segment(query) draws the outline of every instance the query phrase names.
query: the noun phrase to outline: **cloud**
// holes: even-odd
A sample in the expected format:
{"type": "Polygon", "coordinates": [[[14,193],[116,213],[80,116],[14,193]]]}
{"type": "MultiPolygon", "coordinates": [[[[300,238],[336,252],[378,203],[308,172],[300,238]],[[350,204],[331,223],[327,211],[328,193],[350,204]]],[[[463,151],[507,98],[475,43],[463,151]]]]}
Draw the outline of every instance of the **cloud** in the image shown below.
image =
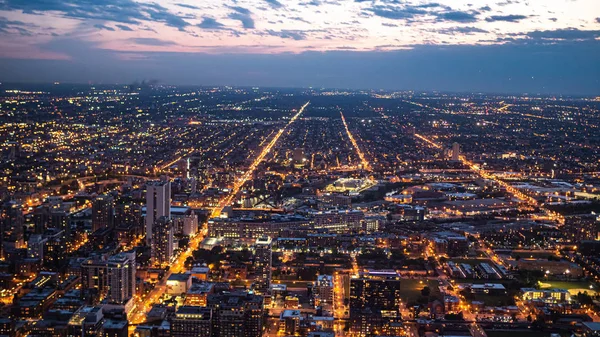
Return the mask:
{"type": "Polygon", "coordinates": [[[304,6],[320,6],[322,4],[321,1],[317,0],[313,0],[308,2],[303,2],[299,3],[299,5],[304,6]]]}
{"type": "Polygon", "coordinates": [[[128,26],[120,24],[116,24],[115,26],[121,30],[124,31],[133,31],[133,29],[128,26]]]}
{"type": "Polygon", "coordinates": [[[443,34],[447,34],[451,35],[455,33],[460,33],[469,35],[477,33],[489,33],[488,31],[480,28],[469,26],[465,27],[457,27],[447,28],[438,30],[436,31],[443,34]]]}
{"type": "Polygon", "coordinates": [[[20,21],[10,20],[5,17],[0,17],[0,33],[5,34],[9,34],[13,31],[18,33],[21,35],[29,36],[33,34],[27,29],[24,27],[30,28],[34,28],[38,26],[20,21]]]}
{"type": "Polygon", "coordinates": [[[95,24],[94,27],[101,30],[115,31],[115,29],[111,27],[106,26],[101,24],[95,24]]]}
{"type": "Polygon", "coordinates": [[[230,13],[228,17],[234,20],[237,20],[241,22],[243,27],[247,29],[254,29],[255,27],[255,23],[253,18],[252,18],[250,10],[247,9],[242,7],[236,6],[229,7],[235,11],[234,13],[230,13]]]}
{"type": "Polygon", "coordinates": [[[154,46],[168,46],[175,45],[175,43],[170,41],[163,40],[154,38],[130,38],[132,39],[128,39],[128,41],[141,45],[154,46]]]}
{"type": "Polygon", "coordinates": [[[169,10],[155,3],[143,3],[132,0],[25,0],[4,0],[0,2],[0,10],[10,11],[19,10],[29,14],[38,14],[46,12],[60,13],[61,16],[83,20],[89,19],[130,24],[138,24],[143,21],[150,21],[161,22],[168,26],[175,27],[181,30],[189,24],[179,16],[168,11],[169,10]]]}
{"type": "Polygon", "coordinates": [[[377,16],[389,19],[400,20],[404,20],[411,19],[418,15],[423,15],[428,13],[426,10],[421,8],[408,6],[408,7],[385,6],[377,5],[367,10],[377,16]]]}
{"type": "Polygon", "coordinates": [[[597,38],[600,38],[600,30],[580,30],[573,28],[569,28],[565,29],[551,30],[539,31],[535,31],[527,33],[526,36],[533,39],[548,40],[559,40],[582,41],[593,41],[597,38]]]}
{"type": "Polygon", "coordinates": [[[228,8],[230,8],[237,12],[241,14],[250,15],[251,13],[251,11],[243,7],[237,6],[231,6],[228,8]]]}
{"type": "Polygon", "coordinates": [[[203,17],[203,19],[201,23],[197,25],[199,27],[205,29],[210,29],[215,30],[222,29],[226,26],[221,23],[219,23],[216,19],[208,17],[203,17]]]}
{"type": "Polygon", "coordinates": [[[450,11],[451,12],[445,12],[436,14],[437,20],[440,21],[450,21],[466,23],[470,23],[478,21],[477,18],[477,12],[450,11]]]}
{"type": "Polygon", "coordinates": [[[437,21],[448,21],[468,23],[475,22],[477,21],[477,11],[460,11],[452,10],[452,8],[436,3],[427,3],[419,5],[408,5],[404,4],[399,6],[395,4],[399,3],[397,0],[393,0],[391,5],[376,5],[367,9],[367,11],[377,16],[389,19],[398,20],[412,20],[420,16],[430,15],[435,17],[437,21]]]}
{"type": "Polygon", "coordinates": [[[488,22],[495,22],[499,21],[508,22],[518,22],[524,19],[528,18],[528,16],[522,15],[496,15],[488,17],[485,20],[488,22]]]}
{"type": "Polygon", "coordinates": [[[279,31],[267,30],[266,33],[272,36],[275,36],[286,39],[291,39],[299,41],[300,40],[304,40],[306,39],[306,35],[303,31],[295,30],[285,30],[279,31]]]}
{"type": "Polygon", "coordinates": [[[196,6],[191,5],[182,3],[176,3],[175,5],[185,8],[199,10],[200,8],[196,6]]]}
{"type": "Polygon", "coordinates": [[[596,17],[596,22],[599,23],[600,23],[600,17],[598,17],[597,19],[596,17]]]}
{"type": "Polygon", "coordinates": [[[273,8],[276,9],[283,7],[283,5],[277,0],[263,0],[266,2],[273,8]]]}

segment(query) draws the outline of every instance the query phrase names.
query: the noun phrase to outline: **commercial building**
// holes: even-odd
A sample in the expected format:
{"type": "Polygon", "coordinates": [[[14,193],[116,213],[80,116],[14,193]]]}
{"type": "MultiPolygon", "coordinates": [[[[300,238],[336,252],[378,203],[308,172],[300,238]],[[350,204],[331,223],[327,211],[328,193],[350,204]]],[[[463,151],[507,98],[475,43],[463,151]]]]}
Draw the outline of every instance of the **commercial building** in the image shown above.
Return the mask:
{"type": "Polygon", "coordinates": [[[192,284],[192,278],[191,274],[187,273],[174,273],[169,276],[166,282],[166,290],[167,294],[172,295],[180,295],[185,293],[191,288],[192,284]]]}
{"type": "Polygon", "coordinates": [[[272,238],[279,237],[281,231],[294,228],[309,228],[309,220],[301,216],[279,216],[273,215],[268,219],[246,218],[213,218],[208,221],[208,237],[218,237],[233,240],[239,240],[248,242],[252,242],[257,239],[263,236],[268,236],[272,238]]]}
{"type": "Polygon", "coordinates": [[[541,301],[547,303],[567,303],[571,301],[571,297],[569,291],[565,289],[544,289],[526,288],[522,288],[521,291],[523,300],[528,301],[541,301]]]}
{"type": "Polygon", "coordinates": [[[182,306],[175,313],[171,320],[171,337],[187,337],[208,336],[212,336],[212,312],[210,308],[195,306],[182,306]]]}

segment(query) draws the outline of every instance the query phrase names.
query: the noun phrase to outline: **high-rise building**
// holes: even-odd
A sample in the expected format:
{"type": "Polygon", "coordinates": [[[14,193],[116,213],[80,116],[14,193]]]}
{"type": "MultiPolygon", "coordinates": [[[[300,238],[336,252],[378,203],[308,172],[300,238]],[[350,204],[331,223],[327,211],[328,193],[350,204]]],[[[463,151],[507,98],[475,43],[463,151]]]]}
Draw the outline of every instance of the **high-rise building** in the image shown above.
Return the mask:
{"type": "Polygon", "coordinates": [[[257,239],[255,245],[255,259],[254,263],[256,274],[256,283],[255,290],[262,295],[268,293],[271,281],[272,265],[272,238],[265,236],[257,239]]]}
{"type": "Polygon", "coordinates": [[[24,246],[24,219],[22,207],[20,204],[12,200],[3,205],[0,214],[0,251],[3,257],[7,251],[12,251],[20,248],[24,246]]]}
{"type": "Polygon", "coordinates": [[[109,260],[89,259],[84,262],[81,267],[82,275],[81,274],[82,289],[95,289],[99,298],[105,298],[108,302],[113,303],[124,304],[135,295],[136,289],[136,260],[134,252],[122,252],[107,259],[109,260]]]}
{"type": "Polygon", "coordinates": [[[452,160],[455,161],[459,161],[460,159],[460,144],[456,142],[452,144],[452,160]]]}
{"type": "Polygon", "coordinates": [[[165,265],[171,262],[171,257],[172,259],[174,249],[173,234],[174,234],[173,221],[167,217],[164,216],[157,219],[154,224],[152,231],[152,239],[151,252],[152,262],[156,265],[165,265]]]}
{"type": "Polygon", "coordinates": [[[400,275],[395,271],[390,271],[386,270],[378,271],[373,270],[361,273],[358,278],[352,278],[350,282],[350,308],[364,308],[368,307],[376,309],[387,310],[396,310],[399,308],[400,294],[400,275]]]}
{"type": "Polygon", "coordinates": [[[195,235],[198,231],[198,216],[192,211],[190,211],[190,213],[185,215],[183,219],[183,225],[182,234],[188,236],[195,235]]]}
{"type": "Polygon", "coordinates": [[[171,320],[171,337],[181,337],[212,336],[212,312],[209,308],[197,306],[181,306],[174,315],[171,320]]]}
{"type": "Polygon", "coordinates": [[[146,202],[146,216],[145,225],[146,229],[145,231],[147,245],[152,245],[153,227],[157,219],[164,217],[170,218],[171,188],[171,183],[168,181],[157,181],[147,183],[146,202]]]}
{"type": "Polygon", "coordinates": [[[135,295],[136,289],[136,261],[135,252],[123,252],[109,258],[106,264],[107,288],[107,299],[117,303],[123,303],[130,299],[135,295]]]}
{"type": "Polygon", "coordinates": [[[324,305],[332,305],[333,303],[334,292],[333,277],[330,275],[319,275],[316,281],[313,289],[315,298],[315,305],[323,306],[324,305]]]}
{"type": "Polygon", "coordinates": [[[213,317],[213,337],[237,337],[241,336],[248,337],[258,337],[262,335],[263,305],[263,300],[262,296],[243,291],[236,291],[219,294],[210,294],[207,300],[208,304],[208,308],[212,309],[213,317]]]}
{"type": "Polygon", "coordinates": [[[92,205],[92,232],[96,232],[97,230],[105,228],[113,228],[114,226],[115,213],[114,206],[114,198],[109,195],[100,195],[95,200],[92,205]]]}
{"type": "Polygon", "coordinates": [[[44,249],[47,239],[40,234],[32,234],[27,242],[27,258],[34,258],[43,261],[44,255],[44,249]]]}
{"type": "Polygon", "coordinates": [[[380,271],[368,271],[360,273],[359,276],[350,280],[350,310],[351,334],[358,336],[367,336],[377,331],[378,333],[385,334],[385,326],[399,319],[400,287],[401,283],[399,274],[395,271],[382,270],[380,271]]]}

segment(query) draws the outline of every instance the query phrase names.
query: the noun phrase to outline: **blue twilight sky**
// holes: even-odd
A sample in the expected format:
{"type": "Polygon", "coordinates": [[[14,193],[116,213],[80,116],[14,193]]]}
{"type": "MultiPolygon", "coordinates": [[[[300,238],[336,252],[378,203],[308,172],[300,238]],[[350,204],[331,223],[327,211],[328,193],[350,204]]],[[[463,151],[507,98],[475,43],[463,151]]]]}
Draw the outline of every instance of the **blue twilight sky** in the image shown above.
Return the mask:
{"type": "Polygon", "coordinates": [[[129,83],[136,80],[153,79],[172,84],[227,85],[407,89],[424,90],[586,94],[600,95],[600,1],[596,0],[225,0],[163,0],[147,1],[125,0],[0,0],[0,82],[76,82],[129,83]]]}

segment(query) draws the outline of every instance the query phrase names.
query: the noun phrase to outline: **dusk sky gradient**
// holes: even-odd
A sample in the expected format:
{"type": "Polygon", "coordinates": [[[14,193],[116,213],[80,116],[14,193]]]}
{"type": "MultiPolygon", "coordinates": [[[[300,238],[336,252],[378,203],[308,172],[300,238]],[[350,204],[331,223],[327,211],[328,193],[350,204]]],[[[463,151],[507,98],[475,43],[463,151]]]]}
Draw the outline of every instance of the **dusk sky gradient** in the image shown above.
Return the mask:
{"type": "Polygon", "coordinates": [[[171,0],[142,1],[126,0],[0,0],[0,82],[27,82],[130,83],[137,80],[151,79],[170,84],[364,88],[494,92],[558,93],[600,95],[600,2],[596,0],[412,0],[241,0],[211,1],[171,0]]]}

